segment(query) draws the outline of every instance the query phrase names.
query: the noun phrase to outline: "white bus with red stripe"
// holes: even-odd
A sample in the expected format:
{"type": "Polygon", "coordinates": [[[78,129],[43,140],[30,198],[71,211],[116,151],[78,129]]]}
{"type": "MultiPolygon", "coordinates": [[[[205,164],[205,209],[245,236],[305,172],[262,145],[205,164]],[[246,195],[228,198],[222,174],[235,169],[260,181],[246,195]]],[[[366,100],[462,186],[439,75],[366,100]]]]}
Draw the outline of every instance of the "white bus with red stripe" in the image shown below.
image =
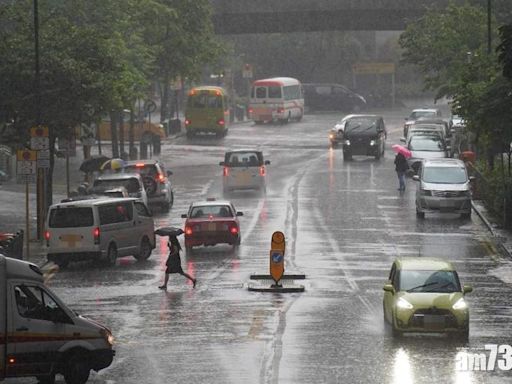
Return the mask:
{"type": "Polygon", "coordinates": [[[302,119],[304,112],[304,100],[302,86],[300,82],[296,79],[287,77],[272,78],[257,80],[253,83],[251,90],[249,106],[249,117],[256,123],[277,121],[285,123],[293,119],[298,121],[302,119]]]}

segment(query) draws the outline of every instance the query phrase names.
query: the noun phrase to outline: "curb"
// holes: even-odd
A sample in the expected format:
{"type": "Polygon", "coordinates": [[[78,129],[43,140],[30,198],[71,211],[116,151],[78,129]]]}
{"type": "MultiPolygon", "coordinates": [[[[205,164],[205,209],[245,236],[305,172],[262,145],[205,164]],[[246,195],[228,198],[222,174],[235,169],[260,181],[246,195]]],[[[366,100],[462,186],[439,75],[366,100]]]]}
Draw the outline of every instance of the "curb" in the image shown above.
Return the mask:
{"type": "Polygon", "coordinates": [[[471,200],[471,204],[472,208],[485,225],[493,237],[495,241],[495,243],[501,252],[503,254],[509,258],[512,259],[512,251],[507,248],[499,238],[491,224],[488,220],[479,210],[473,202],[473,200],[471,200]]]}

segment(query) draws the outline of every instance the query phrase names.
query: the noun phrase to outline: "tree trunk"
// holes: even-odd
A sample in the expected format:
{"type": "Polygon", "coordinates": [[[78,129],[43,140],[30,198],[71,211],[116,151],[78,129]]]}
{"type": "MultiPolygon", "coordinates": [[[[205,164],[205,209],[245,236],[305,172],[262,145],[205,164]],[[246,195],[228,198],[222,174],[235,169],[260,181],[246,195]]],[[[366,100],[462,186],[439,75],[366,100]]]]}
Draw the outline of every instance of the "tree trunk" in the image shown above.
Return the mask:
{"type": "Polygon", "coordinates": [[[119,114],[119,145],[120,157],[126,160],[124,154],[125,156],[124,143],[125,138],[124,135],[124,113],[122,110],[119,114]]]}
{"type": "Polygon", "coordinates": [[[117,117],[118,113],[114,111],[112,111],[111,113],[110,111],[111,127],[111,136],[112,154],[112,158],[119,158],[119,153],[117,127],[117,117]]]}
{"type": "Polygon", "coordinates": [[[170,84],[169,75],[165,75],[162,86],[163,88],[162,96],[161,101],[161,106],[160,121],[161,123],[165,121],[168,116],[167,117],[168,112],[169,98],[170,84]]]}

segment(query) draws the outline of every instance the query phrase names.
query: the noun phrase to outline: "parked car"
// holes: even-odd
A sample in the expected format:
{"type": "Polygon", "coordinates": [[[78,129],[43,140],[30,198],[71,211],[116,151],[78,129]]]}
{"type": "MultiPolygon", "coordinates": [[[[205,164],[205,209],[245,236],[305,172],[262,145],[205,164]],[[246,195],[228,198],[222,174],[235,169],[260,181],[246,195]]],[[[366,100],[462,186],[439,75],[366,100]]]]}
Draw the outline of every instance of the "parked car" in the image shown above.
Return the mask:
{"type": "Polygon", "coordinates": [[[134,198],[99,198],[55,204],[51,206],[47,218],[45,236],[47,248],[47,259],[63,268],[70,262],[91,259],[103,261],[110,265],[114,265],[118,257],[132,255],[138,260],[145,260],[150,257],[152,251],[155,247],[154,223],[151,214],[144,203],[134,198]]]}
{"type": "Polygon", "coordinates": [[[148,198],[141,175],[134,173],[115,173],[111,174],[101,175],[95,179],[92,187],[88,192],[92,194],[102,194],[106,191],[116,188],[122,187],[126,188],[130,197],[136,198],[143,202],[148,207],[148,198]]]}
{"type": "Polygon", "coordinates": [[[413,110],[409,116],[405,118],[405,121],[403,135],[405,138],[407,135],[407,131],[410,125],[420,118],[437,119],[442,117],[442,114],[440,110],[436,108],[419,108],[413,110]]]}
{"type": "Polygon", "coordinates": [[[172,207],[174,200],[174,194],[170,178],[172,172],[168,170],[166,171],[164,164],[158,160],[139,160],[135,161],[128,161],[123,168],[123,172],[128,173],[135,173],[141,176],[147,196],[150,205],[159,205],[166,213],[172,207]]]}
{"type": "Polygon", "coordinates": [[[305,83],[303,86],[305,107],[311,110],[332,110],[352,112],[358,112],[365,109],[367,104],[364,97],[354,92],[345,86],[339,84],[319,83],[305,83]]]}
{"type": "Polygon", "coordinates": [[[190,206],[187,214],[182,214],[181,217],[186,219],[185,224],[185,246],[187,251],[192,250],[192,247],[201,245],[208,246],[225,243],[235,246],[240,245],[241,240],[240,225],[238,217],[243,216],[243,212],[237,211],[234,206],[230,201],[222,200],[209,199],[206,201],[193,202],[190,206]]]}
{"type": "Polygon", "coordinates": [[[446,145],[442,137],[438,134],[425,135],[412,135],[407,142],[407,148],[411,151],[412,155],[407,161],[410,168],[417,174],[421,167],[423,159],[449,158],[450,147],[446,145]]]}
{"type": "Polygon", "coordinates": [[[468,305],[464,298],[465,294],[472,292],[472,287],[468,285],[461,285],[458,275],[452,264],[444,260],[432,258],[398,258],[393,262],[387,282],[383,287],[384,292],[383,303],[384,321],[391,326],[393,336],[397,337],[406,332],[437,333],[441,332],[455,335],[466,341],[469,336],[469,310],[468,305]]]}
{"type": "Polygon", "coordinates": [[[424,160],[419,174],[414,176],[413,179],[418,182],[416,194],[416,213],[419,218],[424,218],[426,212],[451,212],[460,213],[463,218],[471,218],[471,188],[470,183],[472,179],[468,175],[464,162],[457,159],[437,159],[435,160],[424,160]]]}
{"type": "Polygon", "coordinates": [[[373,156],[377,159],[384,155],[385,147],[385,141],[387,137],[387,133],[383,118],[376,115],[347,115],[342,121],[343,128],[341,132],[342,138],[341,142],[343,146],[343,158],[347,161],[351,160],[353,155],[358,155],[373,156]]]}
{"type": "Polygon", "coordinates": [[[225,194],[235,190],[254,189],[266,192],[266,165],[270,164],[270,160],[265,160],[262,151],[250,150],[243,150],[229,151],[225,153],[224,160],[218,164],[223,166],[223,190],[225,194]]]}

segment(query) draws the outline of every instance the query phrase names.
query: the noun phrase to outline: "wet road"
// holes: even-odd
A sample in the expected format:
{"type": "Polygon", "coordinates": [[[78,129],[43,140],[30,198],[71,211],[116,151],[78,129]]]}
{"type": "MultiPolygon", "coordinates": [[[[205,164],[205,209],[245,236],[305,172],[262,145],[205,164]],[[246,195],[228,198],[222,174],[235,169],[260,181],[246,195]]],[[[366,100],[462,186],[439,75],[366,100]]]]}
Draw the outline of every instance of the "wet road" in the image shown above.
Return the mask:
{"type": "Polygon", "coordinates": [[[242,244],[236,252],[225,246],[200,248],[182,258],[185,270],[199,279],[195,290],[182,276],[172,275],[167,293],[159,291],[166,254],[165,240],[160,241],[151,258],[146,263],[137,263],[131,258],[120,259],[115,267],[107,268],[85,263],[75,264],[53,276],[49,284],[74,310],[109,325],[117,339],[117,355],[111,367],[91,376],[90,383],[260,383],[512,383],[510,371],[462,372],[455,371],[455,357],[459,351],[481,352],[485,344],[512,344],[511,264],[497,255],[486,231],[475,214],[470,221],[450,215],[428,215],[424,221],[417,221],[414,206],[414,183],[409,179],[405,194],[399,195],[390,146],[399,139],[404,113],[385,115],[389,132],[386,155],[381,161],[358,156],[350,163],[343,162],[341,150],[327,148],[327,130],[338,119],[335,114],[307,115],[302,122],[285,125],[257,126],[248,123],[234,126],[224,140],[181,138],[163,147],[162,158],[174,173],[175,205],[169,214],[155,216],[156,225],[183,225],[181,215],[192,201],[221,195],[221,168],[218,164],[227,148],[260,147],[269,161],[266,196],[250,192],[232,194],[230,198],[241,212],[242,244]],[[395,256],[441,256],[455,263],[462,282],[472,284],[475,290],[467,296],[471,311],[470,338],[467,344],[436,336],[408,336],[395,341],[383,324],[382,287],[395,256]],[[306,293],[281,295],[249,292],[245,287],[251,272],[266,273],[271,233],[276,230],[284,231],[287,241],[286,266],[287,272],[298,271],[307,274],[306,293]]]}

